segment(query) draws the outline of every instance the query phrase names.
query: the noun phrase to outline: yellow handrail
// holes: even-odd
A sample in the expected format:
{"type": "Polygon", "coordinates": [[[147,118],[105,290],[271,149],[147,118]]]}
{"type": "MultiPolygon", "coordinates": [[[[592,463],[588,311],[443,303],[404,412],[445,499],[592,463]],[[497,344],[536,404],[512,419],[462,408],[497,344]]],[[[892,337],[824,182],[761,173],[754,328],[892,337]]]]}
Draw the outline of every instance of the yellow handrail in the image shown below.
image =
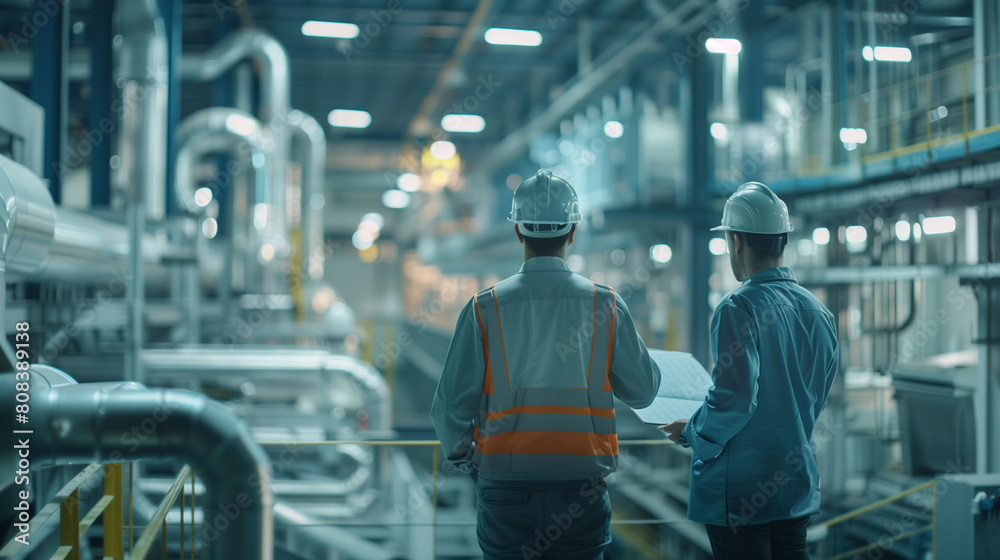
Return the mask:
{"type": "Polygon", "coordinates": [[[153,544],[158,529],[162,531],[164,547],[166,546],[165,531],[166,526],[165,519],[167,514],[179,497],[182,488],[191,472],[190,466],[184,466],[154,515],[140,537],[130,558],[134,560],[141,560],[145,559],[153,544]]]}
{"type": "MultiPolygon", "coordinates": [[[[936,505],[937,495],[936,480],[931,480],[889,497],[882,499],[817,524],[816,527],[823,527],[830,528],[869,512],[898,501],[917,492],[928,489],[932,489],[932,519],[930,525],[892,537],[881,539],[877,543],[857,548],[832,557],[824,557],[825,560],[842,560],[867,551],[928,531],[932,531],[932,545],[933,557],[936,558],[936,505]]],[[[829,534],[823,540],[828,540],[829,534]]]]}
{"type": "MultiPolygon", "coordinates": [[[[59,538],[59,547],[51,559],[80,560],[79,540],[102,515],[104,520],[105,557],[119,560],[123,560],[122,547],[121,507],[122,501],[121,464],[112,464],[104,465],[104,493],[95,505],[80,518],[80,487],[103,466],[92,463],[75,476],[42,507],[29,522],[29,533],[33,533],[52,518],[57,511],[60,515],[59,538]]],[[[8,558],[25,545],[15,540],[11,540],[0,551],[0,557],[8,558]]]]}

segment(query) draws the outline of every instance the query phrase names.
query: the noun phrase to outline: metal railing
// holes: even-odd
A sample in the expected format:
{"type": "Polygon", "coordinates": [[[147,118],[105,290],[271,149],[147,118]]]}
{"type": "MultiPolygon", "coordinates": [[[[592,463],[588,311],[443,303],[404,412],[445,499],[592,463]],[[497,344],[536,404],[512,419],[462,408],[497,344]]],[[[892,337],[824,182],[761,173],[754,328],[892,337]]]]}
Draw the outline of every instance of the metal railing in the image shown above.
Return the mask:
{"type": "Polygon", "coordinates": [[[932,480],[894,495],[861,507],[818,524],[814,528],[823,528],[827,531],[820,547],[820,557],[824,560],[843,560],[879,548],[884,548],[896,542],[927,532],[931,533],[932,545],[932,558],[936,558],[936,536],[937,480],[932,480]],[[845,552],[830,556],[828,551],[829,543],[829,530],[833,527],[885,506],[896,502],[911,495],[927,489],[931,489],[931,523],[927,525],[895,535],[886,535],[875,543],[855,548],[845,552]]]}
{"type": "MultiPolygon", "coordinates": [[[[29,521],[29,534],[34,534],[59,512],[59,547],[50,560],[80,560],[80,541],[98,519],[102,518],[102,547],[104,560],[124,560],[126,532],[130,560],[145,560],[156,542],[157,532],[160,536],[162,557],[167,559],[167,514],[180,498],[180,559],[185,557],[185,520],[186,484],[189,480],[191,485],[190,516],[190,559],[195,559],[194,533],[195,485],[194,473],[189,466],[183,467],[147,526],[133,526],[133,463],[129,463],[128,524],[125,520],[124,463],[103,464],[103,491],[96,504],[80,517],[81,487],[102,468],[100,464],[89,465],[67,483],[29,521]],[[136,541],[133,529],[144,529],[136,541]]],[[[13,539],[0,550],[0,559],[10,558],[25,545],[13,539]]]]}

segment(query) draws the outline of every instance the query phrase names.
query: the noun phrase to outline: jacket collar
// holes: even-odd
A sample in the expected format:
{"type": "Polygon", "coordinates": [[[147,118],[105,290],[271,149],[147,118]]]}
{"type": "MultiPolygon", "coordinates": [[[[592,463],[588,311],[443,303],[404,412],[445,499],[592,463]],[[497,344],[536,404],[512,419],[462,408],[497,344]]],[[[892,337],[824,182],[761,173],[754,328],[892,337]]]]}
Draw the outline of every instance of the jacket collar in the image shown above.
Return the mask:
{"type": "Polygon", "coordinates": [[[519,271],[521,273],[541,271],[559,271],[570,272],[569,267],[563,259],[558,257],[534,257],[524,262],[519,271]]]}
{"type": "Polygon", "coordinates": [[[761,271],[744,281],[743,285],[779,281],[785,281],[798,282],[790,268],[786,267],[773,267],[768,269],[761,271]]]}

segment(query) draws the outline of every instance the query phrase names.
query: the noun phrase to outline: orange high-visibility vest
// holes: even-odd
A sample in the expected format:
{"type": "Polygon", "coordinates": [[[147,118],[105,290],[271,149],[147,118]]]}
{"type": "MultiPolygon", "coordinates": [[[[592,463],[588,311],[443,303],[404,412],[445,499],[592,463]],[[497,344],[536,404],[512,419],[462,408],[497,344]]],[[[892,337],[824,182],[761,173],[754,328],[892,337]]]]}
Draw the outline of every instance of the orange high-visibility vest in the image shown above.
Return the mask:
{"type": "Polygon", "coordinates": [[[593,329],[587,384],[583,387],[524,387],[519,384],[520,376],[508,369],[500,315],[505,291],[502,284],[477,294],[474,302],[483,340],[486,368],[482,401],[474,432],[475,446],[473,460],[480,472],[524,473],[544,477],[545,473],[578,473],[589,476],[603,476],[615,471],[617,466],[618,446],[613,398],[609,377],[614,347],[615,294],[611,288],[594,284],[593,329]]]}

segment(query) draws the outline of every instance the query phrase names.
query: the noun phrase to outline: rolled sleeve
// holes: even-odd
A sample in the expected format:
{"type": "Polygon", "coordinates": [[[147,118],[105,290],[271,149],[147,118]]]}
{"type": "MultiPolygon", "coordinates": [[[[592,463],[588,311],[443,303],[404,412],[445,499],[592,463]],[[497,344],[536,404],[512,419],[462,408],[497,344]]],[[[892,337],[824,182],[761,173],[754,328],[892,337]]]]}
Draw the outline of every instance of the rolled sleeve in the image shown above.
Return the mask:
{"type": "Polygon", "coordinates": [[[713,374],[714,385],[710,390],[703,405],[696,411],[682,433],[696,457],[704,460],[717,457],[732,438],[741,431],[756,410],[760,361],[757,348],[757,334],[749,314],[730,298],[721,303],[713,319],[712,331],[716,362],[713,374]]]}
{"type": "Polygon", "coordinates": [[[482,334],[477,321],[473,299],[463,309],[459,317],[434,397],[431,410],[432,422],[447,459],[462,471],[468,472],[472,471],[473,439],[473,425],[477,416],[481,399],[485,374],[485,363],[482,341],[482,334]]]}
{"type": "Polygon", "coordinates": [[[646,346],[637,331],[630,313],[622,300],[616,295],[616,311],[613,356],[610,377],[611,386],[615,396],[633,408],[643,408],[652,403],[658,391],[660,382],[660,372],[658,367],[650,357],[646,346]]]}

